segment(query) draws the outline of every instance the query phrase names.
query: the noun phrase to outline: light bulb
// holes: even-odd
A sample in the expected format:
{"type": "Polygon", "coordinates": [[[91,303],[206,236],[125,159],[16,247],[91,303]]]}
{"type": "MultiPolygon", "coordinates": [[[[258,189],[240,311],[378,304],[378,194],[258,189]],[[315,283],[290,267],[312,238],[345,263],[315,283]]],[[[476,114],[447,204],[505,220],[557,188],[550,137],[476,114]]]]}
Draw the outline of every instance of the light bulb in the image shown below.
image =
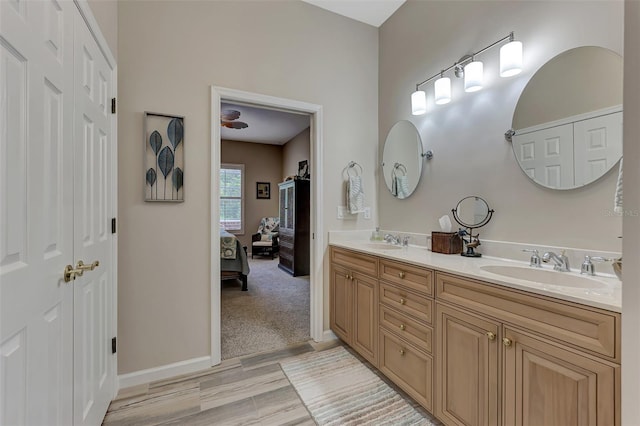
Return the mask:
{"type": "Polygon", "coordinates": [[[448,104],[451,100],[451,79],[446,77],[442,77],[436,80],[434,85],[435,91],[435,103],[438,105],[448,104]]]}
{"type": "Polygon", "coordinates": [[[426,95],[424,91],[418,90],[411,94],[411,99],[412,115],[421,115],[426,113],[426,95]]]}
{"type": "Polygon", "coordinates": [[[522,48],[522,43],[519,41],[512,41],[500,48],[500,77],[510,77],[519,74],[522,70],[523,61],[522,48]]]}
{"type": "Polygon", "coordinates": [[[465,92],[474,92],[482,89],[483,85],[483,63],[479,61],[474,61],[467,64],[464,68],[464,88],[465,92]]]}

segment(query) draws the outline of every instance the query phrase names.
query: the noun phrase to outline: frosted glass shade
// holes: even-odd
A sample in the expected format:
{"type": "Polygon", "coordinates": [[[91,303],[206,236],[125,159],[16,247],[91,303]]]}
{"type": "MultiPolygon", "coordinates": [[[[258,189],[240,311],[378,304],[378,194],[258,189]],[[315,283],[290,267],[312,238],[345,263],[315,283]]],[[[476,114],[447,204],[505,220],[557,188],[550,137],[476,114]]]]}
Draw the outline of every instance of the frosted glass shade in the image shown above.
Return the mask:
{"type": "Polygon", "coordinates": [[[414,92],[411,96],[411,100],[412,114],[415,115],[421,115],[426,113],[426,95],[424,91],[419,90],[414,92]]]}
{"type": "Polygon", "coordinates": [[[523,62],[522,57],[522,43],[518,41],[513,41],[501,47],[500,52],[500,77],[509,77],[518,74],[522,71],[522,66],[523,62]]]}
{"type": "Polygon", "coordinates": [[[474,92],[482,89],[483,85],[483,63],[479,61],[475,61],[467,64],[464,68],[464,88],[465,92],[474,92]]]}
{"type": "Polygon", "coordinates": [[[450,78],[442,77],[435,81],[435,103],[438,105],[448,104],[451,100],[451,83],[450,78]]]}

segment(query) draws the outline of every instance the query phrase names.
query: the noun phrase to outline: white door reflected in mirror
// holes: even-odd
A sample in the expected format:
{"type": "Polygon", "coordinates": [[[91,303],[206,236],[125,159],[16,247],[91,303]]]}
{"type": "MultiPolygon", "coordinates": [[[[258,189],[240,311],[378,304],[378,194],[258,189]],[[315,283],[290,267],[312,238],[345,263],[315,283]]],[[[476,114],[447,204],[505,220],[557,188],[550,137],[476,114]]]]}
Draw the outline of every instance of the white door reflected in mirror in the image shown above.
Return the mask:
{"type": "Polygon", "coordinates": [[[609,49],[593,46],[575,48],[564,52],[551,59],[536,72],[523,91],[515,110],[512,124],[515,134],[512,139],[514,153],[519,165],[526,175],[535,182],[545,187],[555,189],[572,189],[584,186],[600,178],[618,162],[622,155],[622,57],[609,49]]]}

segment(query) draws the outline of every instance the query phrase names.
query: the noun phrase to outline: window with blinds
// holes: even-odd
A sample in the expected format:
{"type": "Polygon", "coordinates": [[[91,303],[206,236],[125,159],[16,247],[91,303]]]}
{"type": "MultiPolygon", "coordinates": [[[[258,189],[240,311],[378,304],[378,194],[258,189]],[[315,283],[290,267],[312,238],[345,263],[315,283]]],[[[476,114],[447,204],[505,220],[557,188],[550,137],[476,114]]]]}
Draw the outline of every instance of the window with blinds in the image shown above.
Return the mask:
{"type": "Polygon", "coordinates": [[[235,234],[244,234],[244,164],[221,164],[220,173],[220,223],[222,228],[235,234]]]}

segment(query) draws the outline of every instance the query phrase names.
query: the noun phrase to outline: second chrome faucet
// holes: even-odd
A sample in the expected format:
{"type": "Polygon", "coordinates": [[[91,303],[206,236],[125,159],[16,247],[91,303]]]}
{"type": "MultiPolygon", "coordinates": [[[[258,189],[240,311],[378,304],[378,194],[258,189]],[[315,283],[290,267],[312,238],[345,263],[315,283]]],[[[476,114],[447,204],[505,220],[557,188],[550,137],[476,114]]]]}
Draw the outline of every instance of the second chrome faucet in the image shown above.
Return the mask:
{"type": "Polygon", "coordinates": [[[553,259],[554,265],[554,270],[562,272],[566,272],[570,271],[569,261],[563,249],[560,255],[553,252],[545,252],[542,257],[542,261],[547,263],[553,259]]]}

